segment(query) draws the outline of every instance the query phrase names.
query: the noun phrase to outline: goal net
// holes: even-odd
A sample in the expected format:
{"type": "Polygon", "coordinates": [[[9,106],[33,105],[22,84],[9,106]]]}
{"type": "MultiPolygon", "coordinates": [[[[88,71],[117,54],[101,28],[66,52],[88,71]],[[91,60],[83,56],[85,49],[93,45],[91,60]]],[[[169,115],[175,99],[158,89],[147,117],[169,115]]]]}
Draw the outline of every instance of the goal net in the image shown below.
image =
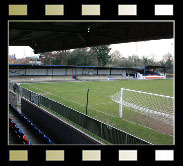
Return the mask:
{"type": "Polygon", "coordinates": [[[129,109],[133,111],[135,111],[139,113],[144,114],[162,122],[166,123],[172,126],[173,126],[174,114],[173,107],[174,109],[174,97],[167,96],[156,94],[139,91],[122,88],[121,89],[121,90],[115,94],[109,97],[111,98],[111,99],[119,104],[119,115],[121,119],[123,116],[123,111],[125,111],[125,109],[129,109]]]}

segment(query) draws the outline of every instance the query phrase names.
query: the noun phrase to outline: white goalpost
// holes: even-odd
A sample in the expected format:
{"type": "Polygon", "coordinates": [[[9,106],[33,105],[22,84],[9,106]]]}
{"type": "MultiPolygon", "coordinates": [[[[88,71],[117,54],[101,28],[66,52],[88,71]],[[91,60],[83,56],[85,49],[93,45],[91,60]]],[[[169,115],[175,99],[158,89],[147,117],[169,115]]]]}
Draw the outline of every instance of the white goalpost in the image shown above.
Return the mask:
{"type": "Polygon", "coordinates": [[[163,95],[156,94],[140,91],[122,88],[121,89],[121,90],[115,94],[109,97],[113,100],[113,101],[118,103],[119,105],[119,117],[121,118],[123,117],[123,113],[125,110],[126,109],[138,112],[139,113],[149,116],[153,118],[161,121],[170,125],[173,125],[174,115],[174,110],[173,112],[174,106],[174,97],[167,96],[163,95]]]}

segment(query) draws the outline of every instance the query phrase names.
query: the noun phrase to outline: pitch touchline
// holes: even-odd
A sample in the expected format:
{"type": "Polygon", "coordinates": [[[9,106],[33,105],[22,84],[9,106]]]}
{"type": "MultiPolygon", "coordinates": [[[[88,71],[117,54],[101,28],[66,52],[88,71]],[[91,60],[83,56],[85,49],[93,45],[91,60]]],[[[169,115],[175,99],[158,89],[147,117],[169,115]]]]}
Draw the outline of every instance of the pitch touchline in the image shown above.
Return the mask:
{"type": "Polygon", "coordinates": [[[50,94],[54,96],[58,97],[71,102],[82,106],[86,106],[84,105],[73,101],[60,96],[56,95],[52,93],[41,89],[36,87],[32,87],[34,88],[44,92],[48,94],[50,94]]]}
{"type": "MultiPolygon", "coordinates": [[[[34,86],[31,86],[34,88],[44,92],[48,94],[50,94],[54,96],[58,97],[71,102],[85,107],[85,105],[78,103],[68,99],[62,97],[54,94],[50,92],[48,92],[39,88],[38,88],[34,86]]],[[[109,116],[117,118],[116,116],[106,113],[96,109],[92,108],[89,106],[89,108],[98,112],[100,112],[104,114],[109,115],[109,116]]]]}
{"type": "MultiPolygon", "coordinates": [[[[47,93],[60,98],[67,100],[79,105],[84,106],[85,106],[85,105],[78,103],[68,99],[64,98],[60,96],[58,96],[54,94],[50,93],[52,92],[48,92],[46,91],[41,89],[34,86],[31,86],[34,88],[47,93]]],[[[134,124],[135,124],[145,128],[151,129],[152,130],[158,132],[158,131],[149,127],[145,126],[142,125],[131,121],[127,120],[123,118],[124,119],[120,119],[134,124]]],[[[119,118],[115,116],[101,111],[99,110],[94,109],[90,107],[89,108],[98,112],[100,112],[104,114],[108,115],[112,117],[119,118]]],[[[170,134],[164,133],[160,133],[163,134],[169,135],[170,134]]],[[[170,136],[172,136],[171,134],[170,136]]]]}

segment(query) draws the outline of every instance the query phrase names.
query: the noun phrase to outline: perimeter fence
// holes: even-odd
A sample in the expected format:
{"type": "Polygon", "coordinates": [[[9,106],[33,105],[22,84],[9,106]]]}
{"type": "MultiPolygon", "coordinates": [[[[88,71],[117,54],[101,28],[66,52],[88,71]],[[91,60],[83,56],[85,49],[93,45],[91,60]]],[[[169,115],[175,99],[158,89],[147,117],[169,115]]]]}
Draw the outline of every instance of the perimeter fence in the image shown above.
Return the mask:
{"type": "Polygon", "coordinates": [[[149,144],[153,144],[149,142],[130,134],[124,131],[104,123],[89,116],[82,113],[62,104],[55,101],[39,94],[31,91],[18,85],[11,82],[9,82],[9,88],[20,95],[39,106],[41,106],[58,114],[72,122],[76,124],[82,128],[89,131],[90,132],[107,141],[112,144],[149,144]]]}

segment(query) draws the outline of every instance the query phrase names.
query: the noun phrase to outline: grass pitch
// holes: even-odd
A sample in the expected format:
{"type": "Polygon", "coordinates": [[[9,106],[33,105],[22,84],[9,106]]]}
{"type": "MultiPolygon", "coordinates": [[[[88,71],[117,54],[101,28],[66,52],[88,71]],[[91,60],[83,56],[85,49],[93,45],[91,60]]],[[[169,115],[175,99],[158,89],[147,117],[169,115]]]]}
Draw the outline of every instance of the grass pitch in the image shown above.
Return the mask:
{"type": "MultiPolygon", "coordinates": [[[[88,111],[88,115],[94,118],[127,132],[141,138],[154,144],[173,144],[173,137],[171,134],[163,133],[158,130],[163,125],[154,123],[155,129],[147,127],[149,123],[152,123],[151,119],[149,119],[136,112],[131,111],[127,110],[123,112],[123,118],[119,118],[119,105],[111,100],[110,96],[118,92],[121,88],[125,88],[153,93],[160,94],[168,96],[173,96],[173,78],[168,80],[132,80],[110,81],[102,81],[64,82],[41,83],[21,84],[21,86],[61,103],[83,113],[86,113],[86,96],[88,88],[90,88],[89,95],[88,111]]],[[[169,130],[168,126],[165,127],[169,130]]]]}

